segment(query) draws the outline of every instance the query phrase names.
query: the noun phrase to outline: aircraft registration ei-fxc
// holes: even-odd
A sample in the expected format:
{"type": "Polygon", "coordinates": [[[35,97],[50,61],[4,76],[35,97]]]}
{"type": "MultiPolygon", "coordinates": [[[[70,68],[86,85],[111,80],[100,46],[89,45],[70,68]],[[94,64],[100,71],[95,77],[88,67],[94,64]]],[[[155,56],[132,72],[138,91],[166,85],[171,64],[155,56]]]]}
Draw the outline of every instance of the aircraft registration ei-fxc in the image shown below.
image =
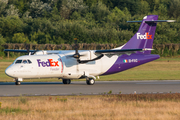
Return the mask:
{"type": "Polygon", "coordinates": [[[35,50],[14,50],[6,49],[3,51],[20,52],[29,52],[29,55],[19,56],[5,71],[6,75],[10,76],[10,77],[14,78],[16,85],[20,85],[23,79],[32,78],[57,78],[62,79],[64,84],[70,84],[72,79],[77,79],[86,78],[86,83],[89,85],[93,85],[95,82],[97,76],[113,74],[119,72],[126,70],[145,63],[158,59],[160,57],[159,55],[151,54],[152,47],[156,28],[157,22],[176,22],[173,20],[158,20],[158,15],[149,15],[144,17],[142,21],[127,21],[130,22],[141,22],[141,24],[138,31],[127,43],[120,47],[109,50],[78,50],[78,47],[74,50],[42,50],[37,51],[35,50]]]}

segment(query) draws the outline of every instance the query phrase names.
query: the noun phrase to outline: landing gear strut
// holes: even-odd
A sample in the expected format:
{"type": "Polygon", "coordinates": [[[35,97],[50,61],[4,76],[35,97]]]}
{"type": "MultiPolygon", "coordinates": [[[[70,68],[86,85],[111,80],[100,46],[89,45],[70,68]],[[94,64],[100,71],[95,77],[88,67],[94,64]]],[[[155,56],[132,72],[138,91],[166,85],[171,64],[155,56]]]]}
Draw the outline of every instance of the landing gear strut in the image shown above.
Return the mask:
{"type": "Polygon", "coordinates": [[[21,83],[20,81],[16,80],[15,84],[18,85],[22,84],[21,83]]]}
{"type": "Polygon", "coordinates": [[[21,80],[22,81],[24,80],[21,78],[16,78],[15,81],[15,85],[20,85],[21,84],[21,80]]]}
{"type": "Polygon", "coordinates": [[[86,78],[86,81],[87,85],[94,85],[95,81],[93,78],[86,78]]]}
{"type": "Polygon", "coordinates": [[[69,79],[63,79],[62,82],[63,80],[63,84],[70,84],[71,82],[71,80],[69,79]]]}

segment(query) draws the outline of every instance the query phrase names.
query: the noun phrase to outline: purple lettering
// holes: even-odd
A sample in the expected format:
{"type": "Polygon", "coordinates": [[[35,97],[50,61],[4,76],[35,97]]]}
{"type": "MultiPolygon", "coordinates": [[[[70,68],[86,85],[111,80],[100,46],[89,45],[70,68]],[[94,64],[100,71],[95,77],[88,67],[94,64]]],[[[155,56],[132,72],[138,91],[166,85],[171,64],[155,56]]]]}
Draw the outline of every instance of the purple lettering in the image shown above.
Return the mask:
{"type": "Polygon", "coordinates": [[[42,65],[44,68],[46,65],[46,64],[43,60],[42,65]]]}
{"type": "Polygon", "coordinates": [[[45,61],[40,62],[42,61],[39,59],[37,59],[38,65],[39,67],[43,66],[41,67],[47,67],[45,66],[50,67],[51,65],[48,59],[47,59],[46,63],[45,61]]]}
{"type": "Polygon", "coordinates": [[[48,59],[47,58],[48,61],[46,63],[47,67],[50,67],[50,63],[48,59]]]}
{"type": "Polygon", "coordinates": [[[41,63],[40,61],[42,60],[38,59],[37,60],[39,68],[41,63]]]}

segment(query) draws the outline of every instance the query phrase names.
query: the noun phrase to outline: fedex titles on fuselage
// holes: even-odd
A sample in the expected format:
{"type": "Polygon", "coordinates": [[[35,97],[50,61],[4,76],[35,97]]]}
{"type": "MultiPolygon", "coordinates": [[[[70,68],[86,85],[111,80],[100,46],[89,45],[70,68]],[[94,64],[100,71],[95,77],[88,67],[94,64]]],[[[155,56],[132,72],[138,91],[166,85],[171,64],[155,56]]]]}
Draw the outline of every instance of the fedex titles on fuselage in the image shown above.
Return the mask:
{"type": "Polygon", "coordinates": [[[47,61],[41,61],[41,59],[37,59],[38,65],[39,67],[43,66],[41,67],[54,67],[59,66],[58,61],[53,61],[53,59],[47,59],[47,61]]]}
{"type": "Polygon", "coordinates": [[[137,33],[137,39],[152,39],[152,35],[148,35],[150,34],[147,32],[143,35],[140,35],[140,33],[137,33]]]}

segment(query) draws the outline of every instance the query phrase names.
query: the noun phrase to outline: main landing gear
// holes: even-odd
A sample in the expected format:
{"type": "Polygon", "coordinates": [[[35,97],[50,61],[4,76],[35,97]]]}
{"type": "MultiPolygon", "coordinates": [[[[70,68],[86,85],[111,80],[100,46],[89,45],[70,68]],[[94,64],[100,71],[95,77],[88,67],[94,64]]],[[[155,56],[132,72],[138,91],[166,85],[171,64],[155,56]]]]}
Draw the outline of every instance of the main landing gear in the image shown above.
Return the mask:
{"type": "Polygon", "coordinates": [[[71,82],[71,80],[69,79],[62,79],[64,85],[65,84],[70,84],[71,82]]]}
{"type": "MultiPolygon", "coordinates": [[[[87,85],[94,85],[95,81],[95,79],[93,78],[86,78],[86,81],[87,85]]],[[[63,84],[70,84],[71,83],[71,79],[62,79],[63,84]]]]}
{"type": "Polygon", "coordinates": [[[86,81],[87,85],[94,85],[95,81],[93,78],[86,78],[86,81]]]}

